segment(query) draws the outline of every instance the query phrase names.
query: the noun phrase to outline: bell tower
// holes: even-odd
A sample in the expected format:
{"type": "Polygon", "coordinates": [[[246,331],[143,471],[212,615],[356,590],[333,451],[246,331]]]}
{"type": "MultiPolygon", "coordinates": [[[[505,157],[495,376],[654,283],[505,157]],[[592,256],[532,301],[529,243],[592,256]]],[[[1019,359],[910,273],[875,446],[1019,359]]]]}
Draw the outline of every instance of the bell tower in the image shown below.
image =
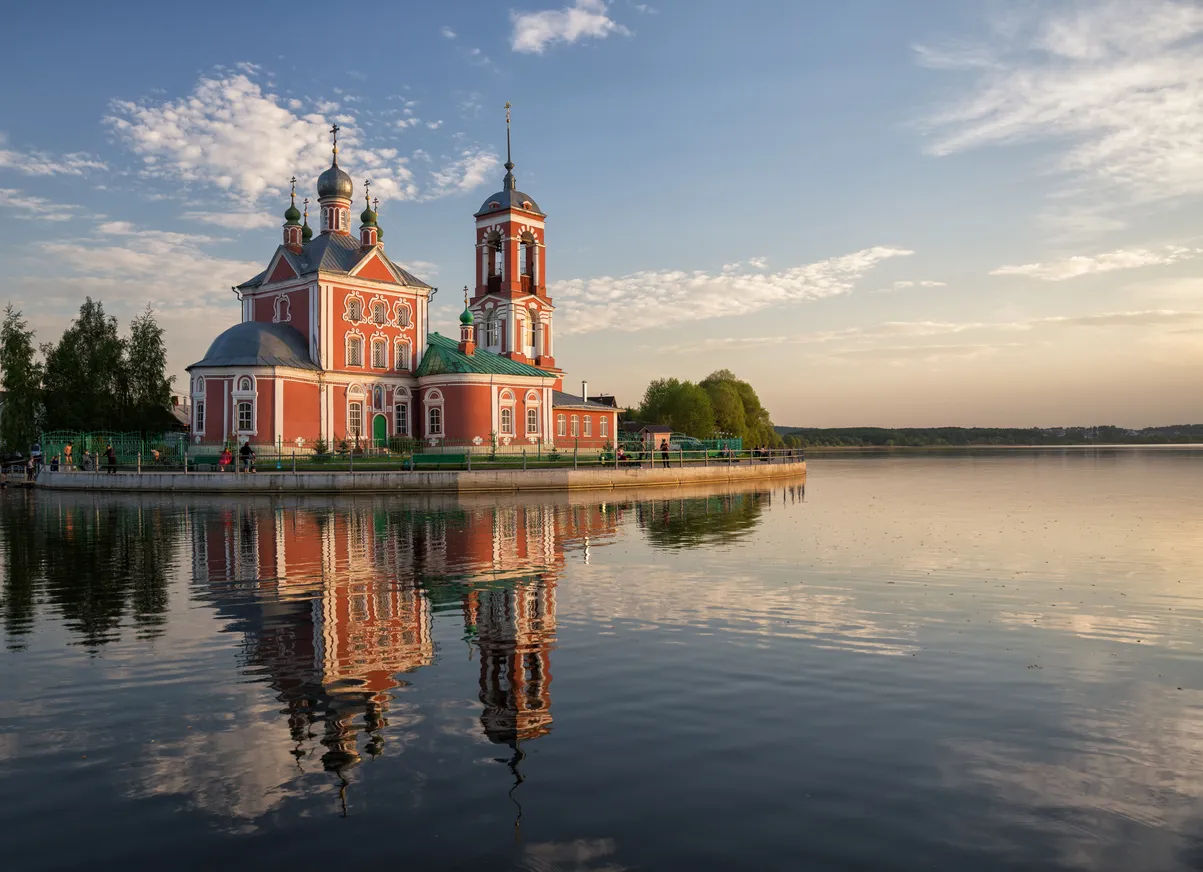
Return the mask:
{"type": "Polygon", "coordinates": [[[546,288],[545,215],[529,195],[517,189],[511,147],[511,104],[506,102],[507,154],[502,190],[489,196],[475,215],[476,287],[469,304],[476,328],[475,340],[478,347],[558,373],[554,359],[552,324],[554,306],[546,288]]]}

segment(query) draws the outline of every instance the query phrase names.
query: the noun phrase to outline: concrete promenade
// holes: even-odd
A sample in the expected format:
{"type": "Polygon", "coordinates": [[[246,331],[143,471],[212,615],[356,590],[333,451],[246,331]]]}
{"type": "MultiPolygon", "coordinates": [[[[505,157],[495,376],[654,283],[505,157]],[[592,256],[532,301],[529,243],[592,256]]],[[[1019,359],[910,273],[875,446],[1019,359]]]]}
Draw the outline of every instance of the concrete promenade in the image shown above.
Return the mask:
{"type": "Polygon", "coordinates": [[[36,479],[39,489],[161,493],[218,493],[222,494],[325,493],[355,492],[428,493],[535,492],[677,486],[710,483],[752,482],[805,477],[806,461],[766,461],[744,460],[738,463],[666,468],[615,468],[443,471],[293,472],[264,471],[255,473],[116,472],[53,472],[45,468],[36,479]]]}

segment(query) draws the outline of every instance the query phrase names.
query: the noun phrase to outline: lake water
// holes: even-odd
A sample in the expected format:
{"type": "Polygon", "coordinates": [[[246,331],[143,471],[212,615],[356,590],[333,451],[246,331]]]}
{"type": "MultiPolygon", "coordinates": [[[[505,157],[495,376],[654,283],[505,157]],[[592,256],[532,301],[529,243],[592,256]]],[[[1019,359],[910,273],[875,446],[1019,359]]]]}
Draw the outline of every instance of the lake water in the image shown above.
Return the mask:
{"type": "Polygon", "coordinates": [[[772,488],[525,497],[220,501],[9,492],[0,497],[3,645],[0,651],[0,852],[9,868],[359,868],[577,870],[1188,870],[1203,865],[1203,450],[1155,449],[816,457],[806,480],[772,488]]]}

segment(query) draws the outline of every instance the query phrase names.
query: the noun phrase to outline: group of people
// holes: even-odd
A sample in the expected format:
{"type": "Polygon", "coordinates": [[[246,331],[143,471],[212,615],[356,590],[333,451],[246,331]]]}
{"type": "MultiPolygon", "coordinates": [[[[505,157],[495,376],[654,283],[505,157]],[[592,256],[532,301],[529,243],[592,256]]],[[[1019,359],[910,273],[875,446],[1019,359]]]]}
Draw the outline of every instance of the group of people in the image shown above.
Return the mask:
{"type": "MultiPolygon", "coordinates": [[[[248,473],[256,472],[255,460],[256,455],[249,442],[245,442],[238,451],[242,471],[248,473]]],[[[224,472],[230,471],[233,463],[233,454],[229,447],[225,447],[219,458],[219,471],[224,472]]]]}

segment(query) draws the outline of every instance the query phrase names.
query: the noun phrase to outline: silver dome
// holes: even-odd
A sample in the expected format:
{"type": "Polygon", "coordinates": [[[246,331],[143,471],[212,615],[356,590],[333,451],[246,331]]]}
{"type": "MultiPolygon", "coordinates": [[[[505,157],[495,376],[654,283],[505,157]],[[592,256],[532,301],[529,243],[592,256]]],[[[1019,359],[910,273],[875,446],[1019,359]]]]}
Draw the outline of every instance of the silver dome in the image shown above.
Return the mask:
{"type": "Polygon", "coordinates": [[[323,172],[317,180],[317,193],[319,200],[330,197],[337,197],[349,200],[352,199],[354,193],[353,184],[350,176],[334,163],[330,168],[323,172]]]}

